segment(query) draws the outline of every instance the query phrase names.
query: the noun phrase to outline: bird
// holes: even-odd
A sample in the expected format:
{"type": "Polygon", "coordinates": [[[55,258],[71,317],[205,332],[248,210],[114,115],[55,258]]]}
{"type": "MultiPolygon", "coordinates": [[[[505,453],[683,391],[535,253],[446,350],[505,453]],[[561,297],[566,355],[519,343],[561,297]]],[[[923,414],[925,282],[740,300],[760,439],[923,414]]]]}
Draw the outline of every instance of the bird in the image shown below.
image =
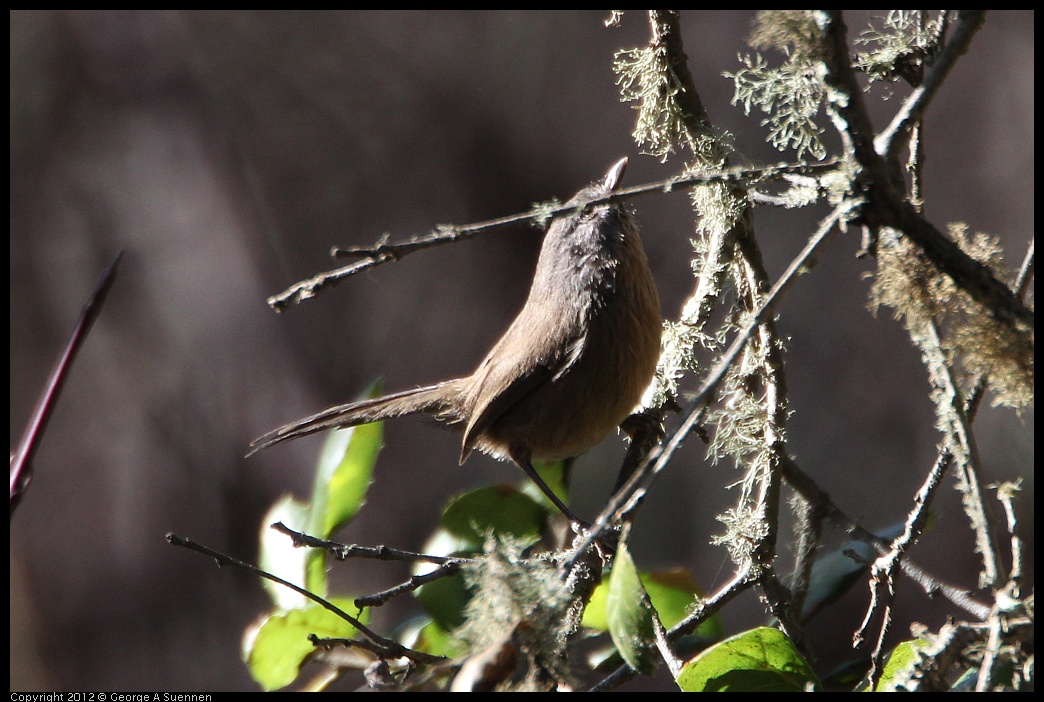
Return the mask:
{"type": "Polygon", "coordinates": [[[567,204],[577,207],[553,218],[544,237],[527,299],[511,324],[470,375],[379,397],[336,406],[281,427],[254,440],[249,455],[270,446],[329,429],[349,427],[414,414],[424,414],[463,432],[460,465],[475,450],[518,465],[560,511],[575,524],[586,525],[559,499],[533,468],[533,461],[554,461],[575,457],[601,441],[634,411],[654,375],[660,352],[662,326],[658,293],[635,219],[623,203],[615,200],[586,204],[612,195],[618,189],[629,159],[618,160],[601,179],[580,190],[567,204]]]}

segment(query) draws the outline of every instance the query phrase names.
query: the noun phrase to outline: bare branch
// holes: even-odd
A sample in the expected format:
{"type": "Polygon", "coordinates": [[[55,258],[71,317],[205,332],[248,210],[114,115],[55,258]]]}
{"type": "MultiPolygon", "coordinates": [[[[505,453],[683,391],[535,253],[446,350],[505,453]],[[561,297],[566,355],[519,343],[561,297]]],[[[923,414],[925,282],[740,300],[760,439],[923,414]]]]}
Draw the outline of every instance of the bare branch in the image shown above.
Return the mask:
{"type": "Polygon", "coordinates": [[[908,97],[887,128],[874,141],[876,152],[887,160],[897,159],[899,151],[903,148],[911,133],[913,125],[919,122],[928,106],[959,58],[966,52],[972,39],[985,21],[985,11],[975,10],[957,10],[957,23],[952,35],[932,65],[923,82],[908,97]]]}
{"type": "Polygon", "coordinates": [[[364,558],[376,560],[416,562],[427,562],[442,565],[453,563],[467,562],[472,559],[458,557],[436,556],[422,553],[412,552],[385,546],[367,547],[353,544],[349,545],[322,539],[291,529],[281,522],[272,523],[271,528],[292,537],[294,547],[305,546],[327,550],[336,560],[345,560],[349,558],[364,558]]]}
{"type": "Polygon", "coordinates": [[[215,559],[219,567],[230,566],[241,569],[284,586],[308,598],[347,622],[376,645],[384,657],[391,658],[405,657],[424,663],[436,663],[444,661],[445,657],[435,656],[408,648],[371,630],[355,617],[348,614],[332,603],[308,590],[259,568],[172,533],[168,533],[165,538],[170,544],[192,550],[215,559]]]}
{"type": "Polygon", "coordinates": [[[544,222],[553,217],[612,201],[623,201],[639,195],[670,192],[712,183],[760,182],[794,174],[807,174],[828,172],[836,167],[838,161],[827,161],[819,164],[796,163],[792,164],[781,163],[762,167],[726,169],[710,174],[685,174],[650,183],[619,189],[607,196],[593,199],[577,204],[566,205],[555,202],[544,203],[527,212],[465,225],[440,225],[427,234],[396,243],[390,243],[383,239],[368,247],[334,247],[331,252],[335,257],[361,257],[363,260],[304,279],[266,301],[277,312],[315,296],[322,290],[352,276],[380,265],[399,260],[412,253],[436,246],[467,240],[493,229],[523,222],[544,222]]]}
{"type": "Polygon", "coordinates": [[[100,313],[110,289],[115,281],[119,263],[123,254],[121,250],[105,271],[95,289],[84,306],[72,333],[49,378],[10,462],[10,505],[12,517],[31,481],[33,460],[74,361],[94,322],[100,313]]]}

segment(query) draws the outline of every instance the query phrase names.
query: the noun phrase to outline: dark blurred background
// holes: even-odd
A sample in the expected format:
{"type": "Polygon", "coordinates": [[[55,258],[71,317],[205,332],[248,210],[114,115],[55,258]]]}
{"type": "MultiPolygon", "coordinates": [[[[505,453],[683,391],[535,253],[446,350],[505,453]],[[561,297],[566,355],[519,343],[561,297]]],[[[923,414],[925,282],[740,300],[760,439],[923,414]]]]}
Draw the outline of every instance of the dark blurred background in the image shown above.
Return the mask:
{"type": "MultiPolygon", "coordinates": [[[[523,211],[534,201],[568,197],[623,155],[631,156],[626,185],[671,176],[681,165],[640,155],[630,136],[636,112],[620,100],[611,67],[613,52],[648,40],[646,15],[628,12],[619,29],[602,26],[608,12],[11,12],[11,441],[13,446],[87,294],[118,249],[126,252],[115,287],[79,358],[36,461],[37,477],[11,525],[11,689],[150,690],[256,689],[239,657],[241,632],[268,604],[257,580],[165,543],[170,530],[253,561],[262,514],[285,491],[307,498],[319,439],[304,440],[243,460],[249,440],[284,422],[352,398],[379,374],[392,391],[470,372],[524,300],[541,237],[523,225],[381,267],[276,316],[264,298],[334,265],[328,248],[423,233],[437,223],[465,223],[523,211]]],[[[887,312],[874,316],[865,309],[870,262],[856,260],[858,231],[837,238],[783,304],[779,328],[788,339],[789,449],[844,510],[874,530],[901,522],[934,456],[938,440],[920,356],[887,312]]],[[[927,115],[926,213],[938,227],[957,220],[1000,237],[1014,271],[1033,233],[1034,14],[994,11],[927,115]]],[[[518,469],[477,455],[458,468],[459,438],[418,420],[389,423],[368,506],[340,536],[343,541],[420,549],[449,497],[468,487],[523,478],[518,469]]],[[[656,486],[638,524],[633,551],[641,568],[685,567],[708,592],[728,578],[732,564],[707,540],[723,530],[714,517],[734,500],[735,468],[711,464],[695,438],[656,486]]],[[[738,12],[684,12],[685,47],[703,99],[717,128],[731,132],[741,162],[790,160],[765,146],[760,119],[730,105],[733,84],[720,73],[738,69],[752,15],[738,12]]],[[[673,194],[634,202],[667,318],[675,318],[692,285],[689,263],[694,223],[685,195],[673,194]]],[[[1032,586],[1033,416],[984,407],[975,425],[987,480],[1026,479],[1020,507],[1032,586]]],[[[911,556],[946,582],[974,588],[978,571],[970,534],[950,482],[935,507],[940,519],[911,556]]],[[[769,272],[774,278],[802,246],[823,211],[782,212],[761,207],[755,217],[769,272]]],[[[868,597],[863,584],[811,626],[821,668],[845,658],[868,597]]],[[[581,514],[594,515],[608,495],[624,444],[614,436],[577,462],[574,503],[581,514]]],[[[389,586],[408,575],[398,564],[358,562],[336,566],[336,587],[358,594],[389,586]]],[[[904,581],[893,639],[904,637],[912,620],[937,628],[952,609],[904,581]]],[[[730,634],[765,621],[763,605],[748,594],[721,615],[730,634]]],[[[375,613],[375,627],[385,631],[410,613],[405,602],[375,613]]],[[[878,129],[884,126],[904,93],[884,103],[872,97],[878,129]]],[[[868,13],[846,15],[852,38],[866,26],[868,13]]]]}

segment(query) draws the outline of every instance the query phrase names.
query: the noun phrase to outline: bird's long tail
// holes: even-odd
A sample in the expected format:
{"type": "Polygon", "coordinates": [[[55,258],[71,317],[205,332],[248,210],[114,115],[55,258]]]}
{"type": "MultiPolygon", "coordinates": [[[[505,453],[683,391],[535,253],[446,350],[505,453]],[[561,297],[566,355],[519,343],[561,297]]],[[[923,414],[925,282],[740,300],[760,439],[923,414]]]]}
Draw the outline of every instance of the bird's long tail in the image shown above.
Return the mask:
{"type": "Polygon", "coordinates": [[[439,384],[400,392],[380,397],[333,407],[308,417],[285,425],[254,440],[247,457],[272,445],[306,436],[329,429],[361,425],[385,419],[420,413],[426,414],[450,424],[461,421],[455,398],[457,380],[451,380],[439,384]]]}

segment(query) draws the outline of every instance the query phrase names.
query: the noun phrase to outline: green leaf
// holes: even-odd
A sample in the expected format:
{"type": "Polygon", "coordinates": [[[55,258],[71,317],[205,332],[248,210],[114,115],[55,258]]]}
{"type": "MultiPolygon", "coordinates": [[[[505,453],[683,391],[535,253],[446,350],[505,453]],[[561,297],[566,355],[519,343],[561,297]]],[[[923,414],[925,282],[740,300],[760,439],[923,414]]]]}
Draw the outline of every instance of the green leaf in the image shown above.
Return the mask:
{"type": "Polygon", "coordinates": [[[584,611],[581,624],[585,627],[602,631],[608,631],[608,619],[606,611],[606,602],[608,595],[608,578],[604,577],[602,581],[597,585],[584,611]]]}
{"type": "Polygon", "coordinates": [[[652,572],[642,577],[642,582],[649,596],[651,603],[665,628],[669,629],[686,617],[698,594],[697,589],[688,572],[681,568],[669,571],[652,572]]]}
{"type": "Polygon", "coordinates": [[[654,654],[653,611],[634,563],[625,545],[621,544],[617,552],[610,576],[605,608],[609,632],[617,649],[626,662],[633,668],[645,674],[650,674],[655,671],[654,654]]]}
{"type": "MultiPolygon", "coordinates": [[[[364,503],[366,494],[372,482],[372,472],[382,446],[382,423],[378,422],[356,427],[328,432],[317,465],[307,524],[293,528],[325,540],[354,518],[364,503]]],[[[327,554],[323,549],[301,548],[305,555],[306,588],[323,596],[327,590],[327,554]]],[[[379,394],[381,385],[379,380],[372,383],[365,397],[374,397],[379,394]]]]}
{"type": "Polygon", "coordinates": [[[811,669],[789,639],[777,629],[763,626],[729,638],[709,648],[689,661],[678,675],[676,682],[683,691],[782,692],[801,692],[810,684],[818,687],[819,683],[811,669]]]}
{"type": "MultiPolygon", "coordinates": [[[[307,637],[311,634],[326,638],[349,638],[355,635],[356,629],[337,615],[317,604],[313,603],[303,608],[290,610],[266,616],[260,623],[248,630],[244,638],[243,657],[256,681],[266,690],[280,689],[296,680],[302,666],[316,650],[307,637]]],[[[357,610],[349,598],[335,598],[330,601],[350,615],[357,610]]],[[[365,624],[367,610],[359,617],[365,624]]]]}
{"type": "MultiPolygon", "coordinates": [[[[262,521],[259,539],[259,567],[264,570],[296,585],[304,587],[321,596],[325,595],[325,583],[306,584],[306,561],[310,556],[311,549],[295,548],[290,536],[271,529],[271,524],[281,522],[293,529],[300,531],[304,530],[310,518],[308,505],[298,502],[291,495],[286,495],[273,505],[262,521]]],[[[304,606],[310,601],[302,595],[284,586],[263,578],[261,583],[277,609],[292,609],[304,606]]]]}
{"type": "MultiPolygon", "coordinates": [[[[639,576],[652,604],[665,628],[671,628],[686,616],[701,594],[688,573],[683,568],[664,571],[648,572],[640,571],[639,576]]],[[[691,655],[725,636],[719,618],[716,614],[703,622],[695,633],[681,638],[672,644],[678,655],[691,655]]],[[[584,612],[582,623],[584,627],[608,632],[608,620],[606,608],[609,586],[608,574],[595,589],[584,612]]],[[[588,657],[592,665],[608,671],[617,668],[623,661],[612,644],[592,650],[588,657]]]]}
{"type": "MultiPolygon", "coordinates": [[[[383,426],[381,421],[369,424],[329,432],[321,454],[315,478],[312,501],[312,517],[306,533],[326,539],[355,516],[364,503],[366,494],[372,481],[373,468],[382,446],[383,426]]],[[[381,382],[376,380],[368,390],[366,397],[374,397],[380,392],[381,382]]]]}
{"type": "MultiPolygon", "coordinates": [[[[696,600],[700,597],[701,593],[685,569],[674,569],[665,571],[640,572],[639,576],[652,604],[665,628],[669,629],[685,618],[696,600]]],[[[608,593],[608,578],[604,578],[594,591],[584,612],[582,622],[583,626],[608,632],[608,623],[605,606],[608,593]]],[[[710,618],[701,625],[696,632],[700,637],[711,640],[718,640],[723,636],[720,620],[716,616],[710,618]]]]}
{"type": "MultiPolygon", "coordinates": [[[[532,498],[512,486],[499,485],[480,488],[453,498],[443,513],[442,524],[424,546],[423,552],[438,556],[468,556],[483,551],[486,537],[489,533],[510,534],[522,542],[536,542],[540,537],[540,531],[547,513],[545,509],[532,498]]],[[[460,574],[436,580],[417,589],[414,596],[439,628],[445,632],[453,631],[464,623],[464,610],[471,597],[460,574]]],[[[435,566],[429,563],[417,563],[412,570],[415,576],[432,571],[435,566]]]]}
{"type": "MultiPolygon", "coordinates": [[[[892,692],[904,690],[915,667],[922,659],[922,651],[928,644],[924,641],[915,639],[902,642],[895,647],[887,656],[880,679],[873,690],[877,692],[892,692]]],[[[865,686],[861,689],[866,690],[865,686]]]]}
{"type": "Polygon", "coordinates": [[[422,586],[415,591],[414,595],[425,611],[441,628],[447,631],[452,631],[461,626],[465,621],[464,610],[471,596],[466,588],[461,573],[437,579],[422,586]]]}
{"type": "MultiPolygon", "coordinates": [[[[458,573],[452,576],[444,577],[424,585],[415,591],[414,596],[437,625],[446,631],[452,631],[464,622],[464,608],[471,596],[465,587],[462,575],[458,573]]],[[[423,552],[430,555],[450,557],[461,556],[469,556],[479,551],[470,539],[465,539],[452,534],[445,527],[439,527],[421,548],[423,552]]],[[[437,565],[427,562],[416,562],[411,570],[412,575],[423,575],[435,569],[437,565]]]]}
{"type": "Polygon", "coordinates": [[[451,534],[463,540],[471,550],[478,551],[482,549],[484,540],[489,533],[510,534],[521,540],[537,541],[546,514],[545,510],[531,498],[512,486],[504,485],[494,485],[473,490],[453,499],[443,513],[442,525],[451,534]]]}

